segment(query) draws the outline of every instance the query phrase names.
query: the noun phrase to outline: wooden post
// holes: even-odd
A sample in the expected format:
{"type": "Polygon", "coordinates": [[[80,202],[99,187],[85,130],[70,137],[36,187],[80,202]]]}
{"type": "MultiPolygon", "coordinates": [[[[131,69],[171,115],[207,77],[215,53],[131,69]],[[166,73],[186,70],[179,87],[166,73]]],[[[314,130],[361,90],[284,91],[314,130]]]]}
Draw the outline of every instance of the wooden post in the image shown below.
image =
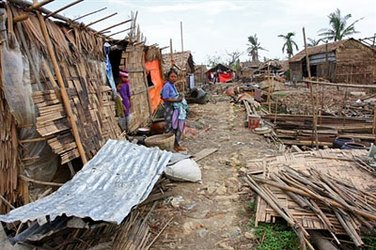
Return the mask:
{"type": "Polygon", "coordinates": [[[87,164],[87,160],[84,149],[82,145],[79,133],[76,122],[76,119],[71,108],[69,99],[60,70],[52,44],[46,25],[45,20],[40,12],[37,13],[42,32],[45,39],[49,55],[54,68],[54,69],[60,89],[64,107],[67,114],[67,118],[72,128],[72,133],[76,143],[78,151],[82,160],[83,164],[87,164]]]}
{"type": "Polygon", "coordinates": [[[181,38],[181,51],[183,52],[184,51],[183,42],[183,25],[181,20],[180,24],[181,38]]]}
{"type": "MultiPolygon", "coordinates": [[[[310,82],[309,85],[310,93],[312,105],[313,119],[313,129],[312,138],[314,134],[315,139],[316,149],[320,148],[319,147],[318,141],[317,124],[316,104],[316,103],[313,92],[312,84],[310,82]]],[[[305,53],[307,69],[309,79],[311,79],[311,73],[310,68],[309,55],[308,55],[306,39],[305,33],[305,29],[303,26],[303,36],[305,49],[305,53]]],[[[312,144],[313,142],[313,137],[312,139],[312,144]]]]}
{"type": "Polygon", "coordinates": [[[373,128],[372,132],[375,138],[375,144],[376,142],[376,107],[374,107],[373,112],[373,128]]]}
{"type": "MultiPolygon", "coordinates": [[[[38,9],[47,4],[54,1],[55,0],[44,0],[44,1],[37,3],[39,2],[35,2],[30,6],[25,9],[25,12],[30,12],[34,10],[38,9]]],[[[23,13],[18,16],[14,17],[13,21],[16,22],[22,21],[28,18],[28,13],[23,13]]]]}
{"type": "Polygon", "coordinates": [[[268,81],[267,80],[268,84],[268,94],[267,98],[268,106],[269,113],[271,113],[271,88],[270,73],[270,64],[268,63],[267,73],[268,81]]]}
{"type": "Polygon", "coordinates": [[[172,42],[172,40],[170,37],[170,55],[171,65],[171,69],[174,65],[173,52],[172,42]]]}

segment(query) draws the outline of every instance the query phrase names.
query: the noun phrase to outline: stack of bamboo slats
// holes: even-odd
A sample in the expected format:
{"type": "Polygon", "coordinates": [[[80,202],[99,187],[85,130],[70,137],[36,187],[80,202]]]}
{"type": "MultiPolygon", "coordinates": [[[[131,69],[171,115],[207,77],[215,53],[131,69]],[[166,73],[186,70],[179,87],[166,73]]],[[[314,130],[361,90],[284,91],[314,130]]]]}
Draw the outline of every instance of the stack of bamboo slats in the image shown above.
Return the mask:
{"type": "Polygon", "coordinates": [[[371,229],[376,226],[376,193],[372,186],[374,178],[370,172],[361,167],[356,159],[364,158],[366,153],[363,149],[350,152],[345,152],[338,150],[322,150],[314,152],[295,153],[273,158],[249,162],[253,169],[262,167],[265,171],[264,178],[247,175],[245,180],[249,185],[262,199],[258,198],[256,217],[256,222],[275,222],[276,217],[283,217],[293,228],[297,229],[298,235],[304,235],[303,241],[307,239],[306,230],[325,230],[329,232],[338,244],[340,242],[338,235],[348,235],[358,248],[364,245],[360,235],[360,227],[363,226],[371,229]]]}
{"type": "MultiPolygon", "coordinates": [[[[346,136],[365,141],[374,140],[375,137],[372,133],[373,123],[368,119],[346,117],[318,116],[318,133],[319,145],[324,146],[331,146],[337,136],[346,136]]],[[[272,114],[262,115],[262,118],[275,124],[274,128],[277,135],[283,142],[284,144],[291,145],[311,145],[314,140],[313,129],[313,120],[312,116],[304,115],[273,114],[272,114]]]]}
{"type": "MultiPolygon", "coordinates": [[[[71,102],[72,109],[76,117],[77,125],[80,131],[80,135],[82,143],[87,155],[91,158],[108,138],[116,138],[120,133],[120,131],[114,117],[114,105],[111,99],[111,90],[109,87],[96,84],[91,84],[89,89],[85,81],[81,80],[75,80],[68,81],[68,91],[71,102]]],[[[33,92],[33,99],[38,109],[39,113],[37,120],[37,131],[44,137],[48,138],[48,142],[55,153],[60,155],[62,160],[62,164],[66,163],[79,156],[76,144],[70,130],[70,125],[67,119],[66,113],[56,91],[49,90],[45,91],[33,92]]],[[[89,82],[94,83],[94,79],[89,82]]]]}

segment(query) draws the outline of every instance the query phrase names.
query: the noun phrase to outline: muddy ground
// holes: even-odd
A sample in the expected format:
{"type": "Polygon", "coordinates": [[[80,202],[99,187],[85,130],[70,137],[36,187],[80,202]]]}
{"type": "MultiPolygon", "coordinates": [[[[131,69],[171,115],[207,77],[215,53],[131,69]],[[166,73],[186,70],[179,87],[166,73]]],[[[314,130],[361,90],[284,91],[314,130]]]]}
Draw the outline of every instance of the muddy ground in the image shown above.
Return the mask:
{"type": "Polygon", "coordinates": [[[253,249],[259,244],[249,223],[254,212],[248,206],[254,200],[254,196],[241,180],[241,173],[245,168],[247,160],[266,156],[279,154],[276,146],[267,142],[263,136],[252,133],[250,129],[244,127],[245,113],[244,108],[237,104],[231,103],[231,98],[221,94],[211,96],[210,102],[204,105],[194,104],[190,105],[187,134],[182,141],[182,145],[188,148],[188,153],[193,155],[206,148],[218,148],[218,151],[197,162],[202,170],[202,183],[174,183],[173,196],[158,205],[151,220],[151,225],[160,228],[169,220],[173,218],[171,222],[155,243],[152,249],[253,249]]]}

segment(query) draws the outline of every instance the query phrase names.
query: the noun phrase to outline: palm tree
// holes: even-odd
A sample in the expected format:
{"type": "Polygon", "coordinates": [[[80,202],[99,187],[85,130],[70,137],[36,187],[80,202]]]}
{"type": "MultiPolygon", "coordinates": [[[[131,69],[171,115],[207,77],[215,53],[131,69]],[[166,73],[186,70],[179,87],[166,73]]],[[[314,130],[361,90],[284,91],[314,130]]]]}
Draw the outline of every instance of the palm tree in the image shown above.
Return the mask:
{"type": "Polygon", "coordinates": [[[322,40],[323,39],[314,40],[316,39],[311,38],[307,38],[308,42],[309,41],[307,45],[309,47],[313,47],[318,45],[322,40]]]}
{"type": "Polygon", "coordinates": [[[258,50],[263,50],[267,51],[266,49],[260,46],[260,42],[259,42],[256,34],[254,35],[252,37],[252,35],[248,37],[248,42],[250,43],[246,45],[250,46],[247,49],[248,55],[252,57],[252,61],[257,62],[259,62],[258,50]]]}
{"type": "Polygon", "coordinates": [[[288,55],[288,59],[290,59],[293,54],[293,45],[295,45],[297,51],[298,49],[298,47],[296,43],[292,39],[292,38],[295,34],[294,32],[290,32],[286,34],[288,35],[283,35],[281,34],[277,36],[285,39],[285,42],[282,48],[282,52],[284,53],[286,47],[286,52],[288,55]]]}
{"type": "Polygon", "coordinates": [[[330,13],[328,17],[329,19],[329,25],[332,27],[328,29],[322,29],[318,31],[322,33],[320,33],[319,36],[323,36],[325,39],[337,41],[341,40],[345,37],[359,32],[355,30],[355,29],[354,25],[359,21],[363,19],[363,18],[358,19],[354,21],[354,22],[347,26],[347,21],[351,18],[351,14],[348,14],[343,17],[341,14],[341,11],[337,8],[334,12],[330,13]]]}

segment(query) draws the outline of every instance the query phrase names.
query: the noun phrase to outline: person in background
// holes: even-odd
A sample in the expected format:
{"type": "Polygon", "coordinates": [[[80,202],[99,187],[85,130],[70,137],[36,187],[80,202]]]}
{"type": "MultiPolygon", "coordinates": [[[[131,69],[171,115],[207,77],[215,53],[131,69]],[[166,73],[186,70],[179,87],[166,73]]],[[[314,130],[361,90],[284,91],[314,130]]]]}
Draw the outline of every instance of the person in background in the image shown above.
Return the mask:
{"type": "Polygon", "coordinates": [[[120,96],[122,100],[122,103],[124,111],[124,116],[125,117],[121,118],[120,125],[123,130],[127,130],[128,129],[128,125],[130,121],[131,116],[130,112],[131,104],[131,99],[130,101],[131,96],[130,83],[128,78],[129,74],[127,70],[120,70],[119,73],[120,82],[117,87],[120,96]]]}
{"type": "Polygon", "coordinates": [[[188,107],[187,103],[183,97],[179,94],[176,88],[175,83],[177,80],[177,73],[174,69],[170,69],[170,70],[167,74],[168,81],[164,85],[161,92],[161,97],[164,102],[163,104],[165,109],[166,132],[173,132],[175,135],[175,143],[174,147],[175,151],[179,152],[181,151],[185,151],[186,149],[180,146],[180,141],[181,135],[185,127],[185,123],[188,107]]]}

